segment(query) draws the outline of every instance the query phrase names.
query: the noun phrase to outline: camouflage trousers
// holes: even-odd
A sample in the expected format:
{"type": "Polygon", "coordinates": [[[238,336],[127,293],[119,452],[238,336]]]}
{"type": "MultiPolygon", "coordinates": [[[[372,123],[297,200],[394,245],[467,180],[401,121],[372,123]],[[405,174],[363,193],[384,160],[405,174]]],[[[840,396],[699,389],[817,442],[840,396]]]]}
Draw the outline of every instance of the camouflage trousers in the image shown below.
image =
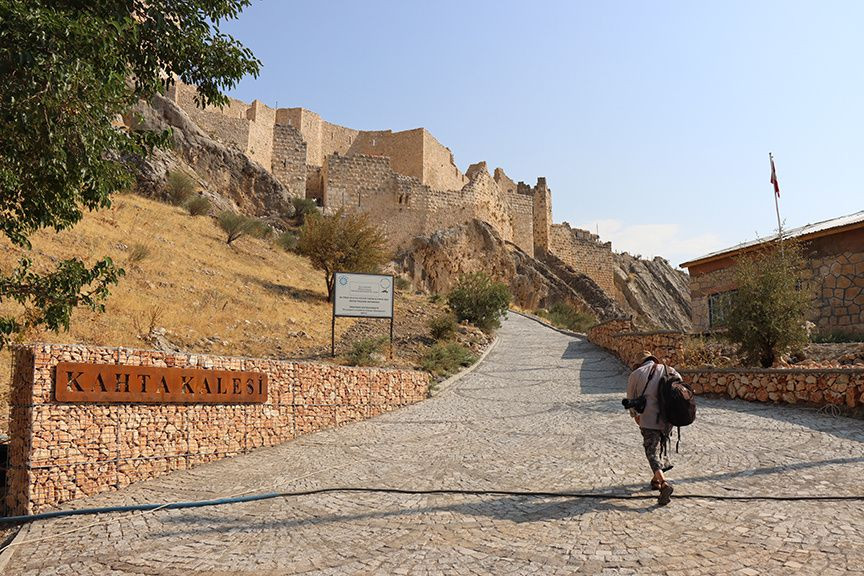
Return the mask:
{"type": "Polygon", "coordinates": [[[643,438],[643,445],[646,457],[653,473],[669,466],[669,462],[667,450],[670,435],[662,430],[640,428],[643,438]]]}

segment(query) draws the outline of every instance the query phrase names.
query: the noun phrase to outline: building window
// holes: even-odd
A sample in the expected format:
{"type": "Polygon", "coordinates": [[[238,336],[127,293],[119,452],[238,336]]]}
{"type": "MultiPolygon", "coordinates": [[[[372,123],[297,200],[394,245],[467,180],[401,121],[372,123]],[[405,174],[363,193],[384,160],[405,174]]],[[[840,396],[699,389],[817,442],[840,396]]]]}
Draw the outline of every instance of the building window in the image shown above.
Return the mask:
{"type": "Polygon", "coordinates": [[[726,325],[726,320],[730,307],[732,298],[737,291],[735,290],[712,294],[708,297],[709,319],[709,328],[720,327],[726,325]]]}

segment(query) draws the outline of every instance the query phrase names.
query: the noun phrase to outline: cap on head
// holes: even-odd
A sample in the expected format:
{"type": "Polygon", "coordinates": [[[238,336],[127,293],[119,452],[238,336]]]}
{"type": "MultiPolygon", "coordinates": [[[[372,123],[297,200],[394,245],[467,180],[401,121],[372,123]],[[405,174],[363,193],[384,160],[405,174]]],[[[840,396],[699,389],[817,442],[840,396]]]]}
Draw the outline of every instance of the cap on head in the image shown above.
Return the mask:
{"type": "Polygon", "coordinates": [[[642,359],[639,365],[643,364],[648,361],[651,360],[655,362],[659,362],[659,360],[655,357],[651,351],[643,351],[642,354],[642,359]]]}

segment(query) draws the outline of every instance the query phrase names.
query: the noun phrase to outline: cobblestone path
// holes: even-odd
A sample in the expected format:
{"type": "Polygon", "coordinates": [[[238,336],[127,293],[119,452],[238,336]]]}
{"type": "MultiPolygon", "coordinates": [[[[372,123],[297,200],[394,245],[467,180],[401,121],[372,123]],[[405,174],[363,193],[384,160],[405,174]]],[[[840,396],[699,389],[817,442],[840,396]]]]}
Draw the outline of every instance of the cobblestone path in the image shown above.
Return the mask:
{"type": "Polygon", "coordinates": [[[658,508],[647,484],[650,475],[642,453],[638,430],[620,406],[626,373],[616,360],[584,340],[563,335],[513,314],[500,331],[500,342],[477,370],[429,401],[373,420],[300,438],[284,445],[145,482],[76,504],[86,506],[206,499],[243,493],[341,486],[526,490],[629,494],[646,498],[619,499],[335,493],[195,509],[68,518],[39,522],[25,529],[18,540],[49,539],[18,546],[6,568],[8,575],[89,574],[496,574],[837,574],[864,570],[864,501],[724,501],[675,497],[686,495],[864,495],[864,424],[857,420],[827,416],[808,409],[701,398],[697,423],[685,430],[670,478],[677,489],[670,506],[658,508]]]}

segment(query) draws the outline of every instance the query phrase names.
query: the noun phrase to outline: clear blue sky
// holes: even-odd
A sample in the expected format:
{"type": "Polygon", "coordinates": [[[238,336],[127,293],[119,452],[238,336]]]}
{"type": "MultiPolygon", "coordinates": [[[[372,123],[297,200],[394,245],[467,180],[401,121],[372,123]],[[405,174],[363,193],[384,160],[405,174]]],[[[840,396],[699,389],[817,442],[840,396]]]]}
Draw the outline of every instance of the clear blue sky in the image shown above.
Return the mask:
{"type": "Polygon", "coordinates": [[[424,126],[452,151],[461,170],[480,159],[501,167],[514,179],[532,182],[545,175],[553,193],[554,219],[596,231],[618,251],[667,258],[673,264],[777,231],[767,153],[775,154],[781,189],[780,212],[788,228],[863,210],[862,182],[855,167],[864,155],[864,2],[727,0],[714,2],[628,1],[339,1],[258,1],[223,28],[251,48],[264,64],[259,79],[246,78],[231,95],[247,101],[257,98],[272,106],[310,108],[329,121],[358,129],[407,129],[424,126]]]}

